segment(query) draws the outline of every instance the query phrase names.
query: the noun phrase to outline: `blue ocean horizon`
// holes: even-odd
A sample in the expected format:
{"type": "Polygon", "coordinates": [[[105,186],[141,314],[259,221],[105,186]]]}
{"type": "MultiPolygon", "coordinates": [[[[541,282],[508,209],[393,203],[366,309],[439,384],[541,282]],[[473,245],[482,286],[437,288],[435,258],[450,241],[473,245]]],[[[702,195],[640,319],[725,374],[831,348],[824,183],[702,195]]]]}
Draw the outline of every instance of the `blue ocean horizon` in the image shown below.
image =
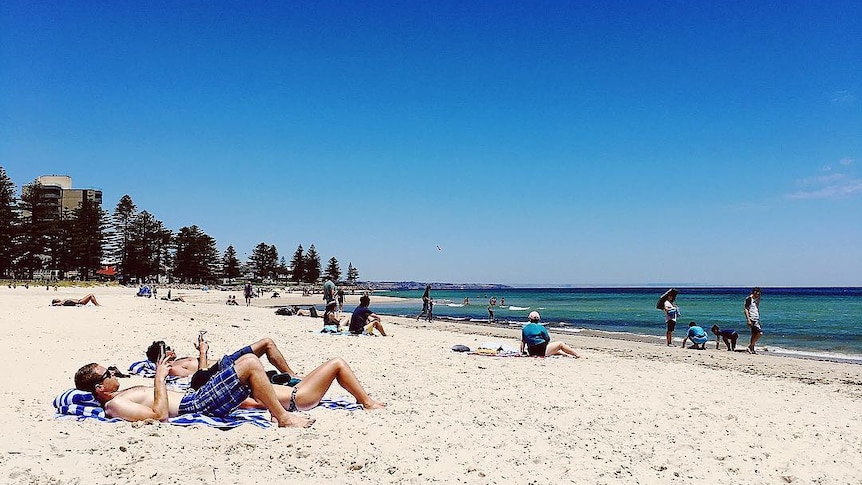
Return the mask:
{"type": "MultiPolygon", "coordinates": [[[[663,312],[655,308],[656,300],[670,287],[533,287],[489,289],[432,289],[435,319],[472,323],[488,323],[489,298],[496,298],[495,325],[506,327],[525,324],[529,311],[539,311],[546,326],[560,332],[577,332],[583,329],[630,334],[664,339],[665,330],[663,312]]],[[[764,287],[761,305],[761,317],[764,335],[757,345],[774,352],[819,358],[862,360],[862,287],[764,287]]],[[[707,329],[713,325],[738,330],[741,344],[747,345],[749,333],[743,312],[744,298],[750,294],[751,287],[698,287],[676,287],[680,292],[676,301],[682,314],[673,337],[681,341],[690,320],[707,329]]],[[[371,307],[378,313],[399,316],[416,316],[421,311],[421,290],[404,291],[376,291],[375,295],[405,298],[396,302],[372,302],[371,307]]]]}

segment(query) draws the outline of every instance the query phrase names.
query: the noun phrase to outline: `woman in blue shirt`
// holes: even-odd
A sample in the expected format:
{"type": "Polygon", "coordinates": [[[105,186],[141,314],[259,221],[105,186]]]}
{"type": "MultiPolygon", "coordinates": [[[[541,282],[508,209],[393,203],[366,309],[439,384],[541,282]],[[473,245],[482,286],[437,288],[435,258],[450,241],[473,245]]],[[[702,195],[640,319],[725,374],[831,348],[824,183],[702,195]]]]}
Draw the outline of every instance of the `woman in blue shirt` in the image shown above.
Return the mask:
{"type": "Polygon", "coordinates": [[[530,322],[523,327],[520,348],[522,354],[526,353],[531,356],[569,355],[579,359],[581,357],[570,347],[561,341],[551,342],[549,334],[546,328],[539,323],[540,317],[538,312],[534,311],[529,314],[528,318],[530,322]]]}

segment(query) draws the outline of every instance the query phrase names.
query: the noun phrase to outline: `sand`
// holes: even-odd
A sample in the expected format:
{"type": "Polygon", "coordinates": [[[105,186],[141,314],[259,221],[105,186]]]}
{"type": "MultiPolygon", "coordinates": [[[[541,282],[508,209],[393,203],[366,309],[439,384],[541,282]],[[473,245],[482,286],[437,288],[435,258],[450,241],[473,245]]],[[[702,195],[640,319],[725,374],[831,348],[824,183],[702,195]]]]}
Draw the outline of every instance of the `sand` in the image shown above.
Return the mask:
{"type": "MultiPolygon", "coordinates": [[[[185,296],[187,304],[133,297],[135,290],[118,288],[0,289],[0,329],[4,344],[0,424],[0,483],[142,483],[408,483],[714,483],[719,484],[862,483],[862,365],[727,352],[710,347],[706,352],[665,347],[660,344],[581,336],[563,337],[586,358],[503,358],[472,356],[450,351],[455,343],[475,347],[490,340],[517,347],[517,331],[383,317],[391,338],[320,335],[321,319],[276,316],[264,298],[251,307],[223,305],[227,293],[174,289],[171,296],[185,296]],[[387,410],[351,412],[315,409],[307,413],[318,420],[310,429],[259,429],[248,425],[227,432],[205,427],[186,428],[160,423],[106,423],[55,419],[51,400],[72,385],[72,375],[79,366],[92,361],[127,368],[153,339],[167,339],[181,355],[194,355],[192,343],[199,329],[208,329],[212,355],[228,352],[264,336],[272,337],[298,372],[307,372],[330,357],[345,357],[372,397],[389,403],[387,410]],[[80,297],[92,290],[104,306],[76,308],[48,307],[51,298],[80,297]]],[[[285,295],[279,302],[320,303],[320,296],[285,295]]],[[[328,396],[346,396],[336,384],[328,396]]],[[[147,381],[134,378],[122,380],[124,386],[147,381]]]]}

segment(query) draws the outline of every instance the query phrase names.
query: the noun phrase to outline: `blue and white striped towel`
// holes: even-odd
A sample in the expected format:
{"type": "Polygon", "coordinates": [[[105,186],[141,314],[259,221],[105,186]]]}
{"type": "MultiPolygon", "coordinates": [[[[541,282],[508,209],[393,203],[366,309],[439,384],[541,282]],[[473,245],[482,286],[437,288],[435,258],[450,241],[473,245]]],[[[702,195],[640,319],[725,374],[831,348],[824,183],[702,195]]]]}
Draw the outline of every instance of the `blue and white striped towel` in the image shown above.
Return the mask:
{"type": "MultiPolygon", "coordinates": [[[[95,419],[105,422],[119,422],[123,419],[107,417],[102,407],[91,393],[74,389],[70,389],[57,396],[53,402],[57,418],[73,418],[78,420],[89,419],[95,419]]],[[[186,414],[167,419],[169,423],[182,426],[189,426],[199,424],[224,429],[231,429],[246,423],[262,428],[271,426],[270,415],[268,411],[255,409],[237,409],[228,416],[221,418],[197,414],[186,414]]],[[[331,399],[326,398],[320,401],[319,407],[336,410],[338,409],[352,411],[364,409],[361,405],[343,398],[331,399]]]]}

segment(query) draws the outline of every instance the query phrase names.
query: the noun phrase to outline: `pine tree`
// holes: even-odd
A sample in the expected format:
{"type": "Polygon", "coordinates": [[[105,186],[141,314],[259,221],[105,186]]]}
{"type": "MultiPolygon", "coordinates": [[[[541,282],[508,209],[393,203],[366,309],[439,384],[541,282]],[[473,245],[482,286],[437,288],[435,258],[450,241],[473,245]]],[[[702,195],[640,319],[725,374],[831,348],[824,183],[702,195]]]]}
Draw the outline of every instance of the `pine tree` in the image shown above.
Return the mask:
{"type": "Polygon", "coordinates": [[[14,245],[18,228],[18,217],[16,213],[17,203],[15,196],[15,188],[13,183],[7,174],[4,168],[0,166],[0,277],[9,276],[12,270],[12,265],[16,258],[16,253],[14,245]]]}
{"type": "Polygon", "coordinates": [[[105,213],[94,201],[85,199],[78,208],[72,211],[72,224],[70,228],[70,247],[71,263],[78,271],[81,279],[86,280],[100,268],[105,240],[105,226],[106,222],[105,213]]]}
{"type": "Polygon", "coordinates": [[[215,275],[219,265],[219,257],[215,240],[200,230],[195,224],[189,227],[182,227],[174,238],[176,249],[176,262],[174,270],[175,276],[185,282],[196,283],[203,283],[215,281],[215,275]]]}
{"type": "Polygon", "coordinates": [[[359,272],[352,264],[350,261],[347,273],[347,280],[351,285],[355,285],[358,280],[359,276],[359,272]]]}
{"type": "Polygon", "coordinates": [[[113,213],[114,231],[111,252],[115,263],[119,268],[120,281],[124,283],[128,281],[129,277],[127,270],[129,251],[130,227],[137,213],[137,209],[129,195],[124,195],[118,203],[113,213]]]}
{"type": "Polygon", "coordinates": [[[291,278],[294,282],[299,283],[303,282],[305,279],[305,258],[302,245],[300,243],[293,256],[291,262],[291,278]]]}
{"type": "Polygon", "coordinates": [[[222,276],[232,280],[240,276],[239,262],[237,258],[237,254],[235,248],[230,244],[225,251],[223,259],[222,276]]]}
{"type": "Polygon", "coordinates": [[[321,271],[321,263],[320,258],[315,248],[314,243],[309,248],[305,256],[304,267],[305,274],[304,281],[308,283],[315,283],[320,279],[321,271]]]}
{"type": "Polygon", "coordinates": [[[45,196],[40,183],[37,179],[22,188],[22,193],[19,205],[22,214],[19,238],[20,257],[16,263],[27,279],[33,279],[35,270],[43,268],[45,260],[49,260],[50,256],[46,254],[49,250],[49,246],[54,228],[56,228],[59,217],[56,207],[51,204],[45,196]]]}
{"type": "Polygon", "coordinates": [[[338,282],[341,276],[341,270],[337,260],[334,256],[329,261],[327,267],[325,271],[325,277],[330,280],[334,282],[338,282]]]}

